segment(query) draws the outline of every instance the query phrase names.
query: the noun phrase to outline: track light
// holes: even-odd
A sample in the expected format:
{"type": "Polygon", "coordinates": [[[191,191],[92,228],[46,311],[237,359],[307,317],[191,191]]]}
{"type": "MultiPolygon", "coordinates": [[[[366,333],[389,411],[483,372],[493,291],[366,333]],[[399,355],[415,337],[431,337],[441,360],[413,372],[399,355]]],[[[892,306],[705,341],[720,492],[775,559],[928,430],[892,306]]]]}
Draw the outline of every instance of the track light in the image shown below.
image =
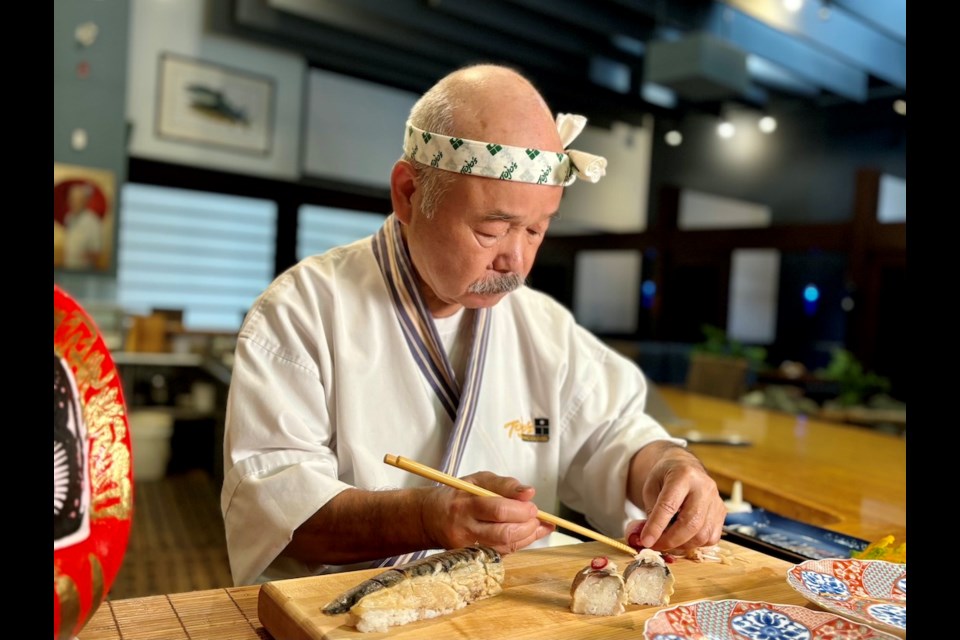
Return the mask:
{"type": "Polygon", "coordinates": [[[722,120],[717,127],[717,135],[724,139],[729,139],[733,137],[735,133],[735,127],[730,121],[726,120],[722,120]]]}

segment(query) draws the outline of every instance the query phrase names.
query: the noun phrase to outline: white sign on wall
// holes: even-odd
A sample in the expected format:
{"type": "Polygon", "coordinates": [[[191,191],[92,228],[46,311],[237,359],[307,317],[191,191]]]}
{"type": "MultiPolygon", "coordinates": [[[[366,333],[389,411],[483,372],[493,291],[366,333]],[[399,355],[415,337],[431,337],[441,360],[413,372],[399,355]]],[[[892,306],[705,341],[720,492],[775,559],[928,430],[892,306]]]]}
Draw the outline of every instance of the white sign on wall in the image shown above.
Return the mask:
{"type": "Polygon", "coordinates": [[[389,188],[392,167],[401,156],[405,124],[411,108],[418,98],[416,94],[326,71],[312,70],[309,75],[304,163],[304,173],[308,175],[376,187],[389,188]]]}
{"type": "Polygon", "coordinates": [[[551,224],[550,233],[558,235],[593,232],[638,233],[646,229],[653,121],[650,117],[643,128],[615,122],[610,130],[588,125],[569,147],[605,157],[608,163],[605,177],[595,184],[578,181],[566,188],[559,211],[561,216],[551,224]]]}
{"type": "Polygon", "coordinates": [[[574,284],[574,314],[578,322],[592,331],[611,333],[633,333],[637,329],[642,256],[638,250],[589,250],[576,253],[574,284]]]}
{"type": "Polygon", "coordinates": [[[727,324],[727,333],[732,339],[751,344],[770,344],[776,339],[777,308],[779,290],[780,252],[774,249],[737,249],[732,252],[731,262],[730,287],[727,324]]]}
{"type": "Polygon", "coordinates": [[[906,180],[887,174],[883,174],[880,179],[878,199],[877,218],[880,223],[902,223],[906,221],[906,180]]]}
{"type": "Polygon", "coordinates": [[[680,194],[678,226],[681,230],[688,230],[718,228],[738,228],[765,227],[771,224],[772,214],[769,206],[731,198],[685,189],[680,194]]]}

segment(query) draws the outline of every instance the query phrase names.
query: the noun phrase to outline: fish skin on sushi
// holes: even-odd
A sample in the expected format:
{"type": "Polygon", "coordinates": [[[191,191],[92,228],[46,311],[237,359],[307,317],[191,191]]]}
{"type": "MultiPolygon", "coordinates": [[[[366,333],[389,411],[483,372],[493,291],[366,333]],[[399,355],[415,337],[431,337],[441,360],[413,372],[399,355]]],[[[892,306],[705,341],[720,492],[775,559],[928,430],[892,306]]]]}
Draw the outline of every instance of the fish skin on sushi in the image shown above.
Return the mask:
{"type": "Polygon", "coordinates": [[[480,545],[446,551],[390,569],[367,580],[340,595],[322,608],[325,615],[350,614],[350,624],[362,632],[385,631],[391,627],[448,614],[473,602],[499,594],[502,590],[504,571],[501,554],[492,548],[480,545]]]}

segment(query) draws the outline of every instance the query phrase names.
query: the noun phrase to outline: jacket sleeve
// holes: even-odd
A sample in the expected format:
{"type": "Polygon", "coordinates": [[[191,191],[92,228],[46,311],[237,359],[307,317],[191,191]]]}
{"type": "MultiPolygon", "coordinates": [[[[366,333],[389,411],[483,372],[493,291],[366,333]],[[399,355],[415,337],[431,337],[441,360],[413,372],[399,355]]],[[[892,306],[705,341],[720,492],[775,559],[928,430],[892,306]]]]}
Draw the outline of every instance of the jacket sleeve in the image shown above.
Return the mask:
{"type": "Polygon", "coordinates": [[[567,506],[582,513],[595,528],[611,537],[622,537],[627,522],[642,515],[642,505],[633,505],[626,497],[629,463],[635,453],[652,441],[667,440],[683,446],[686,441],[671,437],[663,427],[645,412],[647,382],[639,368],[631,361],[612,350],[578,326],[571,355],[571,376],[567,384],[568,397],[572,398],[562,419],[559,498],[567,506]]]}
{"type": "MultiPolygon", "coordinates": [[[[227,406],[224,448],[225,476],[221,499],[231,571],[235,585],[254,583],[268,569],[292,538],[295,529],[331,499],[350,486],[338,480],[338,464],[334,449],[335,432],[326,403],[323,381],[315,364],[271,339],[271,334],[245,331],[239,337],[227,406]]],[[[284,557],[279,561],[288,566],[292,560],[284,557]]],[[[302,574],[312,573],[311,568],[303,568],[302,574]]]]}

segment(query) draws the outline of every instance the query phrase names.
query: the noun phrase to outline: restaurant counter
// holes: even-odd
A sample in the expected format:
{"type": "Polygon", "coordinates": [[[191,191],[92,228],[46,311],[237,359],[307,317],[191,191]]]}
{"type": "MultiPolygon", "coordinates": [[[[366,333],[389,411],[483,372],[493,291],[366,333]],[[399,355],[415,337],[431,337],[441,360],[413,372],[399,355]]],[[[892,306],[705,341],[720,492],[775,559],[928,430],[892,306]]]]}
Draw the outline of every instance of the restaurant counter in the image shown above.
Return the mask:
{"type": "Polygon", "coordinates": [[[730,494],[735,480],[743,484],[743,499],[755,506],[807,523],[871,541],[890,535],[902,541],[906,534],[906,438],[879,432],[863,427],[822,421],[774,411],[746,407],[733,402],[690,393],[676,388],[661,387],[661,395],[679,419],[666,427],[672,434],[682,438],[692,430],[706,436],[737,436],[751,443],[748,447],[690,443],[689,447],[702,461],[722,493],[730,494]]]}
{"type": "MultiPolygon", "coordinates": [[[[679,418],[666,426],[675,435],[683,436],[693,430],[705,435],[736,435],[751,442],[750,446],[689,444],[725,493],[730,491],[735,480],[743,482],[743,498],[757,506],[792,518],[872,541],[891,534],[904,541],[906,532],[905,439],[859,427],[822,422],[740,405],[665,387],[661,393],[679,418]]],[[[226,638],[264,640],[271,637],[263,628],[258,615],[259,585],[104,602],[79,636],[80,640],[125,640],[226,638]]],[[[755,599],[814,607],[786,586],[783,573],[791,564],[724,542],[744,556],[747,561],[766,567],[763,572],[738,571],[721,593],[689,593],[686,598],[745,598],[744,593],[752,593],[755,599]]],[[[557,553],[546,550],[530,550],[508,556],[511,564],[545,553],[557,553]]],[[[629,637],[639,637],[634,630],[629,637]]]]}

